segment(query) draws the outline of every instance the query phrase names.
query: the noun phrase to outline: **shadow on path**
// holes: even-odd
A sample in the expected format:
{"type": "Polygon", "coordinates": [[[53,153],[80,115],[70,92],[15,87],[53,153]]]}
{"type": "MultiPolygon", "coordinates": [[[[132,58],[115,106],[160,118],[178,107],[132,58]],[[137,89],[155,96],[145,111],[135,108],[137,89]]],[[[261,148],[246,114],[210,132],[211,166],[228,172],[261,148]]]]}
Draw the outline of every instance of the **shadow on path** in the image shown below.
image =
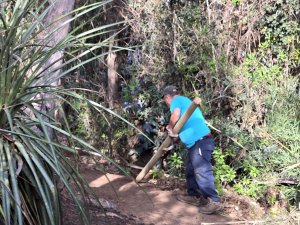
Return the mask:
{"type": "Polygon", "coordinates": [[[210,215],[205,215],[198,212],[198,207],[190,205],[177,201],[173,192],[169,191],[164,191],[156,188],[152,185],[147,183],[137,184],[128,177],[120,175],[110,174],[105,175],[100,171],[86,168],[81,171],[82,175],[84,176],[97,197],[110,201],[116,205],[119,211],[127,215],[136,217],[144,223],[158,225],[199,225],[203,222],[228,222],[232,219],[216,214],[210,215]]]}

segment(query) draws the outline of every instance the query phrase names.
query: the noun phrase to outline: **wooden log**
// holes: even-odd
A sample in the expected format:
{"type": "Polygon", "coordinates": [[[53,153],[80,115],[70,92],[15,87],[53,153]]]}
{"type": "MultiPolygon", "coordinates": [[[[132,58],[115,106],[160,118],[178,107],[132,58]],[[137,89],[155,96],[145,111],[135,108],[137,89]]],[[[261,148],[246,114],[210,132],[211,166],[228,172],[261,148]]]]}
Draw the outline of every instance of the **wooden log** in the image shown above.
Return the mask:
{"type": "Polygon", "coordinates": [[[233,221],[231,222],[224,222],[208,223],[201,223],[201,225],[256,225],[260,223],[264,223],[264,224],[269,221],[233,221]]]}
{"type": "Polygon", "coordinates": [[[290,185],[297,185],[299,184],[299,180],[298,180],[294,178],[278,178],[277,180],[277,184],[290,185]]]}
{"type": "MultiPolygon", "coordinates": [[[[172,143],[172,138],[168,136],[160,146],[157,151],[152,157],[142,170],[138,175],[136,178],[136,182],[140,182],[147,174],[150,170],[161,157],[163,155],[164,151],[163,149],[168,148],[172,143]]],[[[181,129],[200,103],[201,102],[199,98],[195,98],[192,103],[184,114],[178,121],[173,129],[173,132],[174,134],[178,134],[181,129]]]]}

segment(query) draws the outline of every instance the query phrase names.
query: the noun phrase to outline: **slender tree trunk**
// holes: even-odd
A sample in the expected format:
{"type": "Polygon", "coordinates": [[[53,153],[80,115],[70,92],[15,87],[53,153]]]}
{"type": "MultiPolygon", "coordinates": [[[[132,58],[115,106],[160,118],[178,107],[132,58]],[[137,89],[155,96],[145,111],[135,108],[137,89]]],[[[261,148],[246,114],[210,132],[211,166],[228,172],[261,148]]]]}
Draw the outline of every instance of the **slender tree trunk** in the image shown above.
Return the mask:
{"type": "MultiPolygon", "coordinates": [[[[106,60],[107,60],[107,65],[108,69],[107,70],[108,86],[107,91],[109,108],[112,109],[114,108],[114,104],[117,94],[117,84],[118,78],[117,73],[118,65],[116,60],[118,55],[114,52],[112,52],[112,49],[114,45],[114,39],[112,39],[110,43],[109,52],[109,53],[106,60]]],[[[113,132],[114,132],[111,126],[113,119],[110,114],[109,118],[110,124],[108,127],[108,135],[109,155],[112,156],[113,154],[112,144],[113,138],[113,132]]]]}
{"type": "Polygon", "coordinates": [[[108,88],[107,92],[108,94],[108,98],[109,108],[112,109],[114,108],[114,102],[116,98],[117,92],[117,84],[118,78],[117,73],[118,65],[116,59],[117,58],[117,54],[111,51],[114,44],[114,39],[112,39],[109,49],[109,53],[107,57],[107,63],[108,69],[107,73],[108,79],[108,88]]]}

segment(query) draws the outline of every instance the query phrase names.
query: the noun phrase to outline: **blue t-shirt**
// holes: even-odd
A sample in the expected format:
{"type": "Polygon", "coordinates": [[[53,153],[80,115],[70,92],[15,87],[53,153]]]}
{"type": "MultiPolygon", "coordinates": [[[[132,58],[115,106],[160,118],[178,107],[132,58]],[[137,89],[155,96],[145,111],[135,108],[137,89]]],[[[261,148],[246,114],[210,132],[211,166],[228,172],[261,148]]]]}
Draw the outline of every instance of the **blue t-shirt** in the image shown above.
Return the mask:
{"type": "MultiPolygon", "coordinates": [[[[188,120],[185,124],[181,129],[179,133],[179,136],[181,140],[187,147],[187,148],[191,148],[195,143],[195,142],[211,132],[210,131],[210,130],[206,124],[203,116],[202,113],[198,107],[196,109],[188,120]]],[[[180,110],[180,119],[190,105],[191,105],[192,101],[186,97],[182,96],[176,96],[176,97],[172,99],[170,107],[171,114],[175,110],[173,109],[179,108],[180,110]]]]}

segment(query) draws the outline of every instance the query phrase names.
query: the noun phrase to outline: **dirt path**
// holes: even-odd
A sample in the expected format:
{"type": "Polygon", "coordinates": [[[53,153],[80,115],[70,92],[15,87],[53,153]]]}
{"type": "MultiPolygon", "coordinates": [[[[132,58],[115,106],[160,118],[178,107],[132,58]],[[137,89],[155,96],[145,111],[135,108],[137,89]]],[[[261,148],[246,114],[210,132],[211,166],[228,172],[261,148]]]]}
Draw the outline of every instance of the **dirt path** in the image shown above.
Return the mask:
{"type": "Polygon", "coordinates": [[[220,215],[206,215],[199,213],[197,207],[180,202],[176,200],[174,192],[161,190],[156,188],[152,184],[144,183],[140,184],[140,187],[128,177],[120,175],[110,174],[105,175],[100,171],[88,168],[84,168],[82,171],[82,175],[84,176],[95,193],[99,198],[107,200],[115,205],[119,211],[126,215],[136,217],[141,223],[159,225],[198,225],[204,222],[225,222],[230,221],[230,219],[220,215]]]}

